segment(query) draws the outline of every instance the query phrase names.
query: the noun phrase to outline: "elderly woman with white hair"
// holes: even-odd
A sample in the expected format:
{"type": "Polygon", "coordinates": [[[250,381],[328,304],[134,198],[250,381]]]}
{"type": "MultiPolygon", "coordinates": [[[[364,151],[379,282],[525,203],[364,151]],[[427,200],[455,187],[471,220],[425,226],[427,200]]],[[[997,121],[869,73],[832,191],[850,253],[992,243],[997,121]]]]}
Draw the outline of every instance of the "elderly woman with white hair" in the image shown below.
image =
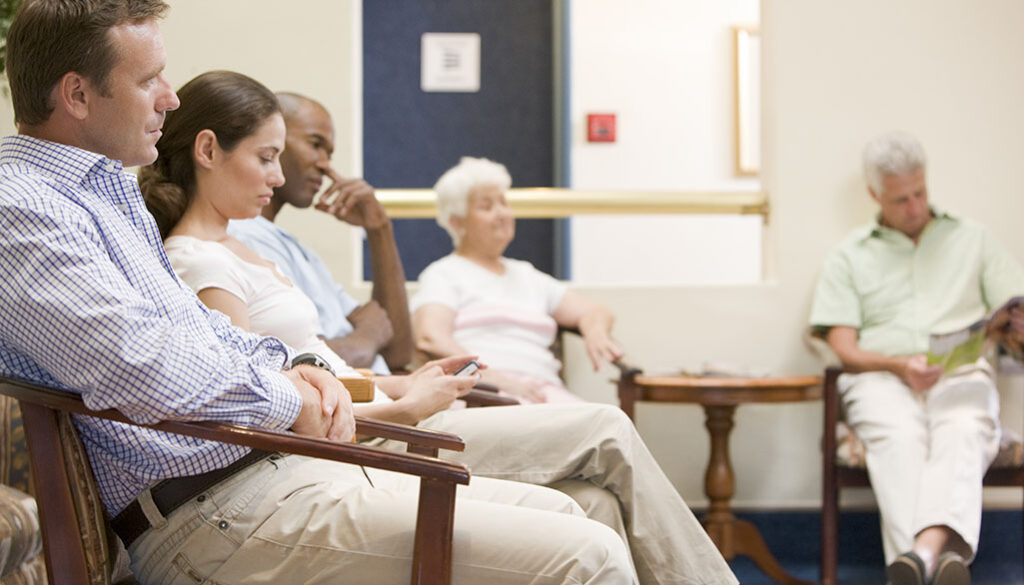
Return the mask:
{"type": "Polygon", "coordinates": [[[503,256],[515,233],[514,217],[505,198],[512,179],[504,165],[482,158],[464,157],[457,165],[443,174],[434,187],[437,196],[438,222],[451,236],[455,251],[431,264],[419,277],[419,290],[412,300],[414,338],[417,350],[431,358],[475,353],[490,367],[482,371],[483,379],[524,402],[564,402],[581,400],[565,388],[559,376],[560,363],[550,350],[559,326],[579,328],[595,370],[604,362],[619,359],[623,353],[610,336],[614,316],[607,308],[568,289],[566,285],[524,261],[503,256]]]}

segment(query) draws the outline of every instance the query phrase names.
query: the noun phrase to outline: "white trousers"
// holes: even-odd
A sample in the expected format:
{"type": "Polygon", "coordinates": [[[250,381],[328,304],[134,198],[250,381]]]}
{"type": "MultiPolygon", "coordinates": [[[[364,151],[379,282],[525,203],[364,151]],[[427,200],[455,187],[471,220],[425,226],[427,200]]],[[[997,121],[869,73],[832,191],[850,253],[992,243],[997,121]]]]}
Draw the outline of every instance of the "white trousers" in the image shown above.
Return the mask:
{"type": "Polygon", "coordinates": [[[886,561],[890,563],[900,554],[912,549],[915,536],[929,526],[947,526],[963,539],[958,551],[967,560],[973,559],[980,532],[982,501],[982,478],[997,453],[1000,435],[999,422],[999,399],[990,368],[969,366],[962,374],[944,377],[926,393],[915,393],[898,377],[885,371],[842,375],[838,382],[847,421],[865,445],[867,467],[880,512],[886,561]]]}
{"type": "Polygon", "coordinates": [[[443,453],[441,457],[465,463],[476,477],[488,477],[553,487],[574,497],[590,517],[612,527],[627,540],[639,579],[642,585],[734,584],[738,582],[719,552],[647,448],[631,420],[617,407],[593,403],[570,403],[445,410],[421,422],[419,426],[459,434],[468,444],[463,453],[443,453]]]}
{"type": "MultiPolygon", "coordinates": [[[[139,582],[148,585],[240,584],[307,585],[396,585],[410,582],[413,536],[416,514],[418,478],[367,468],[372,486],[359,467],[297,456],[284,456],[255,464],[171,513],[166,519],[152,518],[160,527],[150,529],[131,546],[132,570],[139,582]]],[[[453,545],[453,584],[471,585],[534,584],[594,584],[623,585],[637,582],[625,546],[613,530],[584,516],[582,510],[565,494],[538,486],[474,477],[469,485],[458,488],[453,545]]]]}

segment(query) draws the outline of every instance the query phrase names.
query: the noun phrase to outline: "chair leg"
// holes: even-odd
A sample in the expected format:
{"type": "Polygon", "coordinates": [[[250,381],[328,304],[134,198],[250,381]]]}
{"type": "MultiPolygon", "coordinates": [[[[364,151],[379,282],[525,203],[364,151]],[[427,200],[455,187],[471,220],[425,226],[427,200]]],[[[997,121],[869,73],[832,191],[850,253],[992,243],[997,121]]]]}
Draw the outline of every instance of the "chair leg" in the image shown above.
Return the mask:
{"type": "Polygon", "coordinates": [[[821,578],[823,585],[837,585],[838,545],[839,514],[838,505],[838,490],[833,477],[828,486],[824,487],[823,494],[821,529],[822,533],[821,540],[821,578]]]}
{"type": "Polygon", "coordinates": [[[451,560],[454,519],[455,493],[456,487],[453,482],[425,478],[421,478],[420,493],[413,557],[411,585],[449,585],[451,581],[451,560]]]}
{"type": "Polygon", "coordinates": [[[634,409],[636,398],[636,392],[633,380],[635,373],[629,372],[623,372],[618,383],[618,391],[620,403],[620,407],[630,420],[634,420],[634,409]]]}
{"type": "Polygon", "coordinates": [[[825,373],[823,390],[824,414],[824,423],[822,443],[822,502],[821,525],[821,580],[824,585],[837,585],[838,552],[839,494],[838,474],[836,464],[836,451],[837,447],[836,426],[838,421],[839,403],[837,388],[837,382],[840,372],[837,368],[828,368],[825,373]]]}
{"type": "Polygon", "coordinates": [[[31,461],[31,467],[37,489],[38,514],[43,535],[44,553],[49,583],[53,585],[67,585],[90,582],[83,547],[77,531],[69,531],[65,527],[78,525],[77,515],[70,491],[62,452],[59,443],[56,410],[21,400],[22,415],[31,461]]]}

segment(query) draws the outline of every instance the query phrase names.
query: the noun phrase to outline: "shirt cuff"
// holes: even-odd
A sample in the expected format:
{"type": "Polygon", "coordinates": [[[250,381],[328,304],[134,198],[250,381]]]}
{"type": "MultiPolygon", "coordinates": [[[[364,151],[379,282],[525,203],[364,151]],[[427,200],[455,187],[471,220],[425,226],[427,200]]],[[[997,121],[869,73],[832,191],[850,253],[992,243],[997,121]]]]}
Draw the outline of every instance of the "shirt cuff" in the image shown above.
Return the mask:
{"type": "Polygon", "coordinates": [[[302,407],[302,399],[292,382],[280,372],[271,371],[266,374],[265,382],[271,399],[271,407],[267,413],[265,419],[259,424],[264,428],[275,430],[286,430],[290,429],[298,417],[302,407]]]}

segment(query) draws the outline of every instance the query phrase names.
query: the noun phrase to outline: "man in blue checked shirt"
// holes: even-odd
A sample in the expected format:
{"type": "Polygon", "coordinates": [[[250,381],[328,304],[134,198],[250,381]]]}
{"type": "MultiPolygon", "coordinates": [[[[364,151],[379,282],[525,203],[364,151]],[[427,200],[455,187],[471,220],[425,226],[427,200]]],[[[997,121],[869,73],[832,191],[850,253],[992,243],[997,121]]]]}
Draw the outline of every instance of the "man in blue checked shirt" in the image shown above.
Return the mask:
{"type": "MultiPolygon", "coordinates": [[[[165,114],[180,104],[162,74],[165,54],[157,21],[168,8],[162,0],[26,0],[8,34],[7,65],[19,134],[0,142],[0,341],[0,374],[79,392],[92,409],[116,408],[136,421],[217,420],[348,441],[355,427],[348,395],[328,372],[306,364],[291,367],[292,351],[277,339],[253,336],[231,326],[224,315],[209,312],[174,275],[134,178],[122,167],[151,164],[165,114]]],[[[114,528],[128,547],[135,576],[141,583],[325,583],[390,584],[408,580],[417,495],[415,478],[371,470],[373,486],[359,467],[298,457],[251,453],[245,448],[167,434],[87,417],[75,418],[114,528]],[[198,483],[204,486],[175,507],[167,504],[198,483]]],[[[478,477],[460,494],[455,527],[453,583],[636,583],[626,546],[612,529],[588,519],[569,497],[548,488],[478,477]]],[[[449,377],[453,384],[474,384],[475,377],[449,377]]]]}

